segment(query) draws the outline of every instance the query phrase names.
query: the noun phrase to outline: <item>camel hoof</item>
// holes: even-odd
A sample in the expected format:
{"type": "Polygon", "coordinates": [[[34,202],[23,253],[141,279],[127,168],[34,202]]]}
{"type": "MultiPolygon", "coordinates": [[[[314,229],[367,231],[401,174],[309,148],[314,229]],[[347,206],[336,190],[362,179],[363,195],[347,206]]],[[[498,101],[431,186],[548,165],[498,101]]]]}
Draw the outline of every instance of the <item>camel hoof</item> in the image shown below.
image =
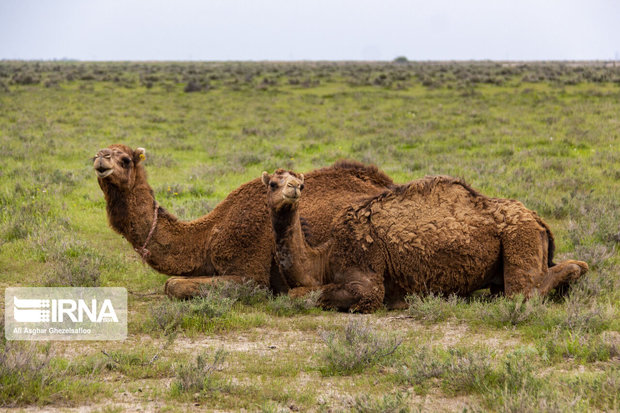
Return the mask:
{"type": "Polygon", "coordinates": [[[588,264],[585,262],[581,261],[571,260],[569,262],[574,269],[572,272],[572,276],[571,276],[570,280],[573,281],[578,279],[586,273],[588,272],[589,268],[588,264]]]}
{"type": "Polygon", "coordinates": [[[581,272],[580,276],[583,275],[589,271],[589,267],[587,263],[582,261],[575,261],[576,264],[581,268],[581,272]]]}

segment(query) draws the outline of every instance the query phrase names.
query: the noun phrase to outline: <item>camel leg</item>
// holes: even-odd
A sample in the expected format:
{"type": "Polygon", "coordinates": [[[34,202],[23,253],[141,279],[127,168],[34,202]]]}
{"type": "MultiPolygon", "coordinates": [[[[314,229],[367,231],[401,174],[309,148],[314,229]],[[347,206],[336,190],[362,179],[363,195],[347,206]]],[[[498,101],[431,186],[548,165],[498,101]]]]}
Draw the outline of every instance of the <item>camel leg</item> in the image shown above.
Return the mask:
{"type": "Polygon", "coordinates": [[[535,292],[536,292],[540,295],[545,295],[555,288],[561,286],[565,286],[569,283],[579,278],[588,271],[588,266],[586,262],[572,260],[568,260],[559,263],[548,269],[547,275],[542,279],[535,292]]]}
{"type": "Polygon", "coordinates": [[[585,262],[571,260],[560,263],[552,267],[548,267],[548,238],[546,230],[528,223],[524,223],[520,226],[506,232],[502,237],[502,241],[504,265],[504,279],[505,293],[509,296],[520,293],[526,297],[530,297],[537,294],[543,296],[547,294],[554,288],[565,283],[576,280],[589,269],[585,262]]]}
{"type": "Polygon", "coordinates": [[[344,282],[327,284],[321,288],[322,292],[319,298],[319,303],[323,308],[334,309],[341,311],[352,311],[365,313],[369,313],[377,310],[382,306],[385,294],[385,288],[381,279],[374,273],[364,273],[357,271],[350,271],[347,276],[343,277],[344,282]]]}
{"type": "Polygon", "coordinates": [[[198,276],[194,277],[172,277],[167,280],[164,287],[165,294],[170,298],[185,299],[198,296],[202,285],[210,285],[221,282],[233,282],[242,283],[249,280],[249,278],[240,276],[198,276]]]}

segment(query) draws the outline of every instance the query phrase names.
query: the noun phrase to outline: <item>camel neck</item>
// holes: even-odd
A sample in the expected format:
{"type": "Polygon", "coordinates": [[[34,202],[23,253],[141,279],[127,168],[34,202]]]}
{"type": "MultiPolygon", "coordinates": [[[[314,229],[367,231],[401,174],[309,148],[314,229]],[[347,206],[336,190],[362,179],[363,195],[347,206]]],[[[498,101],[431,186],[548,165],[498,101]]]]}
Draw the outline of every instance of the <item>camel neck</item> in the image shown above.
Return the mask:
{"type": "Polygon", "coordinates": [[[140,242],[144,243],[148,234],[156,203],[152,190],[148,185],[137,185],[130,191],[122,190],[112,186],[108,186],[104,190],[107,204],[106,208],[110,224],[113,228],[122,235],[135,247],[141,246],[140,242]]]}
{"type": "Polygon", "coordinates": [[[302,287],[309,287],[321,285],[325,271],[325,262],[321,252],[307,244],[301,225],[299,211],[297,205],[286,205],[277,210],[271,209],[271,215],[276,245],[276,259],[283,275],[291,288],[302,287]]]}
{"type": "Polygon", "coordinates": [[[191,222],[180,221],[173,215],[158,206],[151,187],[145,182],[134,186],[131,191],[123,191],[116,188],[104,188],[104,193],[106,198],[108,218],[112,228],[125,237],[137,251],[143,251],[143,247],[149,252],[145,258],[147,263],[157,271],[170,275],[189,275],[202,274],[206,262],[208,239],[212,225],[208,215],[191,222]],[[205,242],[187,242],[195,238],[199,233],[205,242]],[[154,212],[158,207],[157,222],[153,228],[154,212]],[[192,257],[184,260],[179,260],[178,257],[192,257]]]}

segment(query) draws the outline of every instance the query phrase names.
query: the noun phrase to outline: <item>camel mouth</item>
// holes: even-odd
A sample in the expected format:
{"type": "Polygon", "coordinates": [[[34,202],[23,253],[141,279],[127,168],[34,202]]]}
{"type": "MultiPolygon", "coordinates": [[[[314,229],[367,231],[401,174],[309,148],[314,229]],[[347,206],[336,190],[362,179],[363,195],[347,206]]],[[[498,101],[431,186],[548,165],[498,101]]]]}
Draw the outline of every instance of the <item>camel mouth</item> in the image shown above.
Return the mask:
{"type": "Polygon", "coordinates": [[[283,200],[286,201],[293,203],[297,202],[300,198],[300,195],[295,194],[291,195],[283,194],[283,200]]]}
{"type": "Polygon", "coordinates": [[[101,168],[96,168],[95,171],[98,177],[101,178],[105,178],[112,174],[114,172],[113,168],[108,168],[108,169],[100,167],[101,168]]]}

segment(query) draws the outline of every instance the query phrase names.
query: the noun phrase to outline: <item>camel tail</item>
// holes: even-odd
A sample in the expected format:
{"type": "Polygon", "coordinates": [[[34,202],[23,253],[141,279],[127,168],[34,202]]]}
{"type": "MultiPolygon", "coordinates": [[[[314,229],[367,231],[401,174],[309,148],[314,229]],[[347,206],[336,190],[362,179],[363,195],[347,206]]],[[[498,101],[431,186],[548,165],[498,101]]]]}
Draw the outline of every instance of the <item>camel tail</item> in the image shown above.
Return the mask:
{"type": "Polygon", "coordinates": [[[549,228],[548,227],[546,228],[548,239],[548,268],[552,267],[556,265],[553,261],[553,257],[555,250],[555,245],[553,236],[549,228]]]}
{"type": "Polygon", "coordinates": [[[547,234],[548,240],[548,268],[552,267],[556,265],[553,261],[553,257],[555,252],[555,246],[554,237],[548,225],[536,214],[535,215],[536,219],[539,224],[545,228],[547,234]]]}

